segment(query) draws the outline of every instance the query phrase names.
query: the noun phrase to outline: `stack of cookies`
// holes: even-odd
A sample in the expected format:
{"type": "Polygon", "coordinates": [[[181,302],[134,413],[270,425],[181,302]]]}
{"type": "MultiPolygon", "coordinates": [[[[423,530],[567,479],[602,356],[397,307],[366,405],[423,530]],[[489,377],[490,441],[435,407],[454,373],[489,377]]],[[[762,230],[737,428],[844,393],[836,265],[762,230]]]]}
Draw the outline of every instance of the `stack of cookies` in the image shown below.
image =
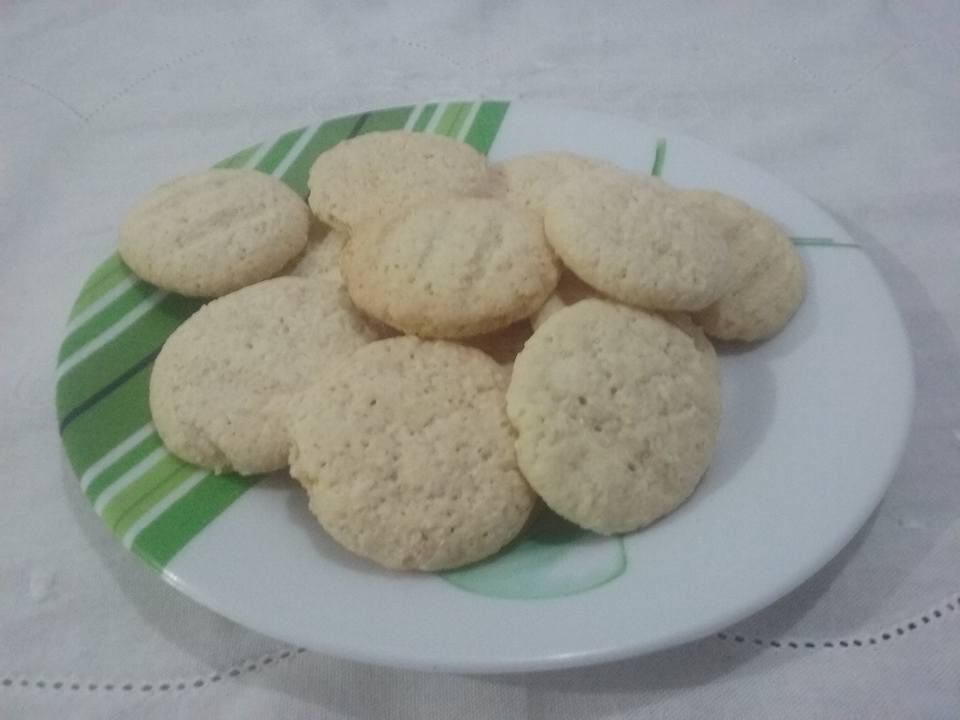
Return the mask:
{"type": "Polygon", "coordinates": [[[133,208],[120,227],[120,253],[143,279],[182,294],[214,298],[171,334],[154,364],[149,399],[156,428],[173,454],[205,468],[249,474],[284,469],[302,485],[321,527],[343,546],[388,568],[431,570],[459,567],[493,554],[521,533],[541,500],[562,517],[601,534],[632,532],[670,513],[695,490],[713,455],[720,418],[719,376],[711,338],[754,342],[779,332],[803,299],[805,270],[791,243],[771,220],[736,199],[712,191],[680,190],[600,161],[565,153],[528,154],[492,166],[471,147],[448,138],[397,131],[373,133],[343,142],[319,157],[311,170],[309,206],[280,182],[252,171],[216,170],[182,178],[152,192],[133,208]]]}

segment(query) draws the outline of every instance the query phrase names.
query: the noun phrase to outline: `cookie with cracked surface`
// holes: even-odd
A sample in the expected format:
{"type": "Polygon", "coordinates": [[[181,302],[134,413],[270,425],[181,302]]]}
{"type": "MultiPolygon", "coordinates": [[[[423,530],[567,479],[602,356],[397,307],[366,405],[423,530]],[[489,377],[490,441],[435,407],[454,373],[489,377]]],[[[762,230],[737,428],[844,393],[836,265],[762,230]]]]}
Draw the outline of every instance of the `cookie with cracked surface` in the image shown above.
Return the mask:
{"type": "Polygon", "coordinates": [[[643,527],[668,514],[692,494],[708,466],[716,441],[720,412],[719,382],[709,343],[689,327],[685,330],[655,314],[602,300],[588,299],[557,312],[536,331],[517,358],[507,395],[507,412],[516,430],[518,462],[529,483],[552,510],[581,526],[600,533],[623,533],[643,527]]]}
{"type": "Polygon", "coordinates": [[[430,338],[464,338],[498,330],[535,313],[554,290],[559,276],[558,264],[545,239],[538,216],[495,199],[461,197],[421,204],[393,222],[360,226],[350,238],[341,256],[341,270],[352,300],[367,314],[404,332],[430,338]]]}
{"type": "Polygon", "coordinates": [[[447,137],[404,131],[371,132],[343,141],[319,156],[311,168],[308,181],[310,207],[319,219],[335,228],[350,233],[361,223],[387,221],[422,201],[458,195],[488,195],[491,191],[491,177],[486,158],[469,145],[447,137]]]}
{"type": "Polygon", "coordinates": [[[455,343],[400,337],[375,342],[357,351],[350,360],[327,373],[291,408],[291,473],[308,491],[311,510],[327,533],[348,549],[388,568],[433,571],[466,565],[496,552],[522,531],[536,498],[517,468],[512,431],[503,402],[509,373],[481,352],[455,343]]]}
{"type": "Polygon", "coordinates": [[[604,294],[625,303],[646,309],[687,312],[702,309],[720,297],[727,287],[730,271],[727,245],[720,230],[687,203],[678,202],[679,193],[656,179],[608,172],[593,172],[573,177],[550,194],[544,221],[547,238],[565,265],[581,279],[604,294]]]}
{"type": "Polygon", "coordinates": [[[160,287],[191,297],[217,297],[273,276],[304,249],[307,241],[310,212],[303,200],[280,180],[253,170],[214,169],[178,178],[153,190],[137,202],[124,217],[119,230],[119,253],[124,262],[140,277],[160,287]]]}
{"type": "Polygon", "coordinates": [[[150,408],[158,433],[170,451],[185,460],[214,471],[236,470],[244,475],[270,471],[285,467],[289,449],[286,431],[287,405],[291,398],[311,384],[323,369],[377,338],[376,333],[351,304],[343,286],[325,279],[282,278],[267,280],[210,302],[181,324],[165,342],[153,366],[149,389],[150,408]]]}
{"type": "Polygon", "coordinates": [[[706,190],[683,191],[683,198],[703,215],[709,216],[711,223],[721,228],[732,258],[733,271],[728,290],[715,302],[695,314],[694,319],[710,335],[722,340],[756,341],[770,337],[780,331],[792,317],[802,302],[805,293],[806,273],[802,258],[788,237],[772,220],[742,201],[719,192],[706,190]]]}

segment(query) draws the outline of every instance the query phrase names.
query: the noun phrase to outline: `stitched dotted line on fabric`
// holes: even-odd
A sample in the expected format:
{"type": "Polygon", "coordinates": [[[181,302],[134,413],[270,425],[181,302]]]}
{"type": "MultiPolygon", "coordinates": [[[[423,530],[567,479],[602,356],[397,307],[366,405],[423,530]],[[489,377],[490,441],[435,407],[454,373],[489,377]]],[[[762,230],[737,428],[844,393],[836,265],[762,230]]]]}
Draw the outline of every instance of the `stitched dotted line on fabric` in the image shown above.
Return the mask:
{"type": "Polygon", "coordinates": [[[216,684],[227,678],[234,678],[266,669],[276,664],[289,660],[306,652],[306,648],[297,648],[263,656],[256,660],[242,662],[226,670],[188,680],[175,680],[159,682],[81,682],[77,680],[56,680],[3,677],[0,681],[0,689],[14,688],[66,692],[79,692],[100,693],[104,692],[143,693],[174,693],[200,689],[216,684]]]}
{"type": "Polygon", "coordinates": [[[908,622],[876,635],[863,638],[853,638],[834,640],[802,640],[766,639],[722,632],[715,635],[719,639],[737,643],[771,647],[779,649],[815,649],[822,648],[833,649],[858,648],[874,646],[888,642],[931,623],[960,608],[960,595],[955,598],[947,601],[943,605],[908,622]]]}

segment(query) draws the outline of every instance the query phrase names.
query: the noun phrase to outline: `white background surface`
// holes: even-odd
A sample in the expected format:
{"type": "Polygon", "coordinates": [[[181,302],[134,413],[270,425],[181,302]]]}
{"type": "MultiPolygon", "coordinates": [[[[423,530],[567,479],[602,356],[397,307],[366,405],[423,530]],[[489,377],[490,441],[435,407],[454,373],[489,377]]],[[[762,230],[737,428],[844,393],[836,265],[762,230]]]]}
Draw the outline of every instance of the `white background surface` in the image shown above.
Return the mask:
{"type": "Polygon", "coordinates": [[[140,4],[8,2],[0,5],[0,269],[0,456],[5,494],[0,521],[0,717],[465,717],[666,717],[707,714],[713,717],[956,717],[960,711],[960,354],[960,7],[951,2],[894,5],[863,1],[837,4],[726,3],[723,9],[692,3],[610,3],[583,12],[574,3],[302,3],[140,4]],[[916,415],[904,460],[887,498],[855,540],[821,573],[783,601],[718,637],[653,656],[586,670],[511,677],[441,676],[392,671],[301,653],[227,622],[180,596],[119,547],[85,504],[60,452],[52,405],[54,356],[72,299],[86,274],[113,246],[117,217],[137,195],[164,178],[204,166],[247,144],[317,118],[423,99],[478,96],[530,98],[614,112],[691,134],[754,161],[821,203],[870,251],[898,299],[914,344],[918,378],[916,415]]]}

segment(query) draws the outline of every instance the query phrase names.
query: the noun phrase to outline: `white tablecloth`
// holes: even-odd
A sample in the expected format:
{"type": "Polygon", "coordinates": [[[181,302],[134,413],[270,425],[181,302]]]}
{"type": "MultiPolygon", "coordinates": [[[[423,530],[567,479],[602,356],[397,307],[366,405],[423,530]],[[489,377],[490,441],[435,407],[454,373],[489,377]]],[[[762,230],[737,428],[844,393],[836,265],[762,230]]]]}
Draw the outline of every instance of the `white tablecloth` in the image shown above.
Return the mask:
{"type": "Polygon", "coordinates": [[[0,381],[4,410],[0,417],[0,716],[5,718],[384,717],[601,717],[960,718],[960,20],[956,2],[731,3],[363,2],[197,3],[7,2],[0,7],[0,381]],[[896,295],[916,351],[917,411],[905,455],[889,495],[852,543],[819,574],[776,605],[715,637],[656,655],[591,669],[504,677],[432,675],[377,668],[303,652],[247,631],[182,597],[118,545],[90,509],[62,455],[52,405],[54,359],[69,308],[84,277],[114,246],[117,217],[133,198],[163,179],[210,163],[256,140],[323,117],[430,98],[527,97],[619,113],[695,135],[765,167],[827,207],[869,251],[896,295]]]}

